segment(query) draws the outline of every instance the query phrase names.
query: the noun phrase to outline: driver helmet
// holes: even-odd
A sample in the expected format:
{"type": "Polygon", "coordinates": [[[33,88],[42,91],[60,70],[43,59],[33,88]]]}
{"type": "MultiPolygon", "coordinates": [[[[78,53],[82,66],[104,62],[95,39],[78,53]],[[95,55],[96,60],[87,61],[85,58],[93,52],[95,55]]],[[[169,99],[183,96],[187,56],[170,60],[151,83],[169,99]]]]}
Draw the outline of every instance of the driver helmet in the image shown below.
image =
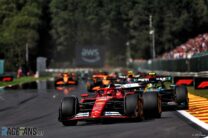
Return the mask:
{"type": "Polygon", "coordinates": [[[153,84],[152,83],[148,83],[147,85],[147,89],[149,89],[153,88],[153,84]]]}
{"type": "Polygon", "coordinates": [[[128,71],[128,78],[133,78],[134,75],[132,71],[128,71]]]}

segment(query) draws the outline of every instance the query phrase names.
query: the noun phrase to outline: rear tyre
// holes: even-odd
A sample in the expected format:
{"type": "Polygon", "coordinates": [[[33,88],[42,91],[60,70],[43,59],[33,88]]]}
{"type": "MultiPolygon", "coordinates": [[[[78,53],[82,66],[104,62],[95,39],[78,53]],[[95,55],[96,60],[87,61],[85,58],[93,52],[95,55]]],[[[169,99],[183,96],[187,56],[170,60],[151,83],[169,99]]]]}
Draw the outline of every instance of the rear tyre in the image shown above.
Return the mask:
{"type": "Polygon", "coordinates": [[[143,94],[144,106],[144,111],[145,117],[161,118],[162,111],[161,102],[161,98],[158,93],[154,92],[147,92],[143,94]]]}
{"type": "Polygon", "coordinates": [[[125,97],[125,101],[124,105],[125,104],[124,108],[125,114],[131,117],[136,119],[136,120],[140,121],[144,119],[143,105],[143,101],[142,98],[137,94],[133,94],[135,95],[128,95],[125,97]]]}
{"type": "Polygon", "coordinates": [[[189,108],[189,103],[188,94],[187,87],[185,86],[177,86],[175,91],[176,93],[175,92],[176,96],[176,102],[181,106],[183,106],[179,109],[185,109],[185,110],[189,108]]]}
{"type": "Polygon", "coordinates": [[[62,123],[65,126],[76,125],[77,123],[77,121],[75,120],[68,120],[71,118],[79,112],[79,106],[78,99],[75,97],[64,97],[61,103],[61,106],[59,110],[59,119],[62,123]]]}

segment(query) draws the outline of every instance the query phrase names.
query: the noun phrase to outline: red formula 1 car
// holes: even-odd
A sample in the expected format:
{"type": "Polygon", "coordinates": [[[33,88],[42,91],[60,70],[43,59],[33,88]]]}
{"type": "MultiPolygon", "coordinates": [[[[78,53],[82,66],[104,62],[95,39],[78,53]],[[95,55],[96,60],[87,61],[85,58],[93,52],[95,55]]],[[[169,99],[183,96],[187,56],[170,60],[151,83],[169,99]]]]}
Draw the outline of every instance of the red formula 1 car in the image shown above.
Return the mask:
{"type": "Polygon", "coordinates": [[[78,85],[78,81],[76,79],[74,75],[73,77],[73,74],[66,73],[62,73],[56,78],[55,83],[56,86],[71,85],[78,85]]]}
{"type": "Polygon", "coordinates": [[[145,113],[149,113],[155,117],[160,117],[161,115],[161,102],[159,98],[157,93],[139,93],[132,91],[127,91],[127,92],[123,89],[108,88],[104,88],[96,92],[95,96],[91,97],[90,98],[88,94],[81,94],[82,98],[80,102],[79,102],[77,97],[64,97],[61,103],[61,105],[59,109],[59,121],[63,123],[62,124],[66,126],[71,125],[76,125],[78,121],[91,120],[101,119],[120,118],[120,119],[125,118],[130,118],[138,120],[143,120],[145,113]]]}

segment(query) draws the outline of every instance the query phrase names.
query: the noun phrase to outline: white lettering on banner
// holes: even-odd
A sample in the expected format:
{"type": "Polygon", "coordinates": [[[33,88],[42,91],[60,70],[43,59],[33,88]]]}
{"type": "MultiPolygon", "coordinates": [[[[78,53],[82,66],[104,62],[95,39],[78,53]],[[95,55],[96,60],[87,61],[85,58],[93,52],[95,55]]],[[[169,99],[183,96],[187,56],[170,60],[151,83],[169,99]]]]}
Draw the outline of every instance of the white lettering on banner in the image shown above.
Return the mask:
{"type": "Polygon", "coordinates": [[[99,52],[98,49],[82,49],[82,54],[81,52],[82,56],[99,56],[99,52]]]}
{"type": "Polygon", "coordinates": [[[100,60],[100,54],[98,50],[99,49],[82,49],[81,53],[82,57],[82,59],[86,62],[87,62],[91,63],[96,62],[100,60]]]}

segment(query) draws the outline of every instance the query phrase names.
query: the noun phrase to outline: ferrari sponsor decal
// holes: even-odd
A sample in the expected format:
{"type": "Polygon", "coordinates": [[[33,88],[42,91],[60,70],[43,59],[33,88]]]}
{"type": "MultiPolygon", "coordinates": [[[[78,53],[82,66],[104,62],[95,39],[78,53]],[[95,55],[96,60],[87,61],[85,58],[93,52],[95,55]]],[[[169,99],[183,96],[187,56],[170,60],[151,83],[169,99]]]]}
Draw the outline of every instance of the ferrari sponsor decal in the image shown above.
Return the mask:
{"type": "Polygon", "coordinates": [[[89,116],[89,112],[85,112],[81,113],[79,113],[74,117],[88,117],[89,116]]]}
{"type": "Polygon", "coordinates": [[[118,112],[105,112],[105,116],[117,116],[122,115],[118,112]]]}

